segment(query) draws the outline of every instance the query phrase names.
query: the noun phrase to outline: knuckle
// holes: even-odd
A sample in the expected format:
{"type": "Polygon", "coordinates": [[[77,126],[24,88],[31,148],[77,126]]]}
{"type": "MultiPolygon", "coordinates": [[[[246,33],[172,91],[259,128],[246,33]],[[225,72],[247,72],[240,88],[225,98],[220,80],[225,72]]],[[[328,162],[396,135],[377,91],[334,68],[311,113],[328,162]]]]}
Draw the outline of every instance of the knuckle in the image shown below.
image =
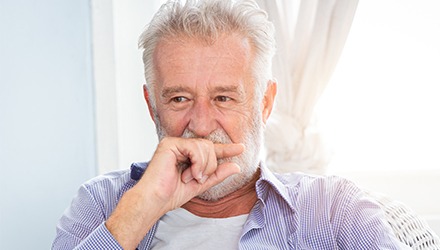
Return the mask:
{"type": "Polygon", "coordinates": [[[210,140],[206,139],[203,139],[204,144],[209,147],[213,147],[214,143],[210,140]]]}

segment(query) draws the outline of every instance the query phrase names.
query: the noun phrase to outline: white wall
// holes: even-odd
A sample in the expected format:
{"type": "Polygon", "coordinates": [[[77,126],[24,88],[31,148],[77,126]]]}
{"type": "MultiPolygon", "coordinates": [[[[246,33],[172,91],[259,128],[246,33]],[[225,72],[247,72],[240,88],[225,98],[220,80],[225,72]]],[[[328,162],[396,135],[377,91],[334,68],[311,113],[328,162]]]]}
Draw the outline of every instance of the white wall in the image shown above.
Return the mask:
{"type": "Polygon", "coordinates": [[[148,1],[140,0],[114,0],[113,4],[105,0],[93,0],[94,54],[94,67],[96,84],[98,141],[98,165],[101,173],[116,169],[128,168],[133,161],[148,161],[157,146],[157,139],[154,124],[150,118],[143,94],[144,77],[142,59],[142,52],[138,47],[138,39],[143,30],[159,6],[159,1],[155,0],[148,1]]]}
{"type": "Polygon", "coordinates": [[[0,249],[49,249],[54,236],[56,223],[64,210],[69,204],[80,184],[96,174],[95,153],[94,106],[92,72],[90,16],[90,4],[88,0],[65,1],[54,0],[36,1],[14,0],[0,0],[0,203],[0,249]]]}
{"type": "Polygon", "coordinates": [[[124,0],[114,0],[115,53],[116,69],[116,82],[118,109],[118,134],[120,151],[119,168],[127,168],[134,161],[144,161],[149,160],[157,145],[157,137],[154,124],[151,119],[143,95],[143,84],[145,83],[142,59],[141,58],[142,52],[138,47],[138,39],[141,33],[156,11],[160,4],[157,1],[133,0],[128,1],[124,0]]]}

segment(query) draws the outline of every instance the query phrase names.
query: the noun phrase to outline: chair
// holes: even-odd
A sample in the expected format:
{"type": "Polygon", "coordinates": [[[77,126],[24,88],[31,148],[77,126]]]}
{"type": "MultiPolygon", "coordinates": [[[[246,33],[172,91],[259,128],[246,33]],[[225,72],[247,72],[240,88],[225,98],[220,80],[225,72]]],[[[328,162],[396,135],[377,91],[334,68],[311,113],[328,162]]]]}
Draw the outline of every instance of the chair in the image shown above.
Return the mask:
{"type": "Polygon", "coordinates": [[[391,226],[395,234],[400,241],[411,247],[415,250],[440,250],[440,238],[438,237],[424,220],[404,204],[400,202],[393,200],[386,196],[381,194],[370,192],[366,192],[375,200],[376,200],[385,212],[388,222],[391,226]]]}

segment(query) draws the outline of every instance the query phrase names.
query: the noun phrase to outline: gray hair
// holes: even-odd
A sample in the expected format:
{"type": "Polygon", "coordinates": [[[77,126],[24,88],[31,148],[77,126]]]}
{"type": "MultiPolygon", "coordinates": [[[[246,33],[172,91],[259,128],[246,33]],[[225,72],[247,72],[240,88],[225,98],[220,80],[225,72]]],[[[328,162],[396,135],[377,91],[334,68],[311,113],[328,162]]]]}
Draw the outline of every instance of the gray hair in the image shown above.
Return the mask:
{"type": "Polygon", "coordinates": [[[161,7],[145,30],[141,35],[139,41],[139,48],[143,48],[143,59],[146,83],[149,94],[150,103],[154,112],[156,112],[155,100],[153,87],[155,80],[155,69],[153,63],[153,54],[160,40],[164,38],[179,37],[187,37],[201,39],[209,43],[215,42],[217,38],[226,33],[236,33],[249,40],[255,51],[253,69],[253,73],[256,83],[256,96],[260,101],[267,87],[267,83],[272,79],[272,58],[275,52],[274,29],[273,25],[268,19],[266,12],[260,9],[254,0],[187,0],[184,4],[177,0],[170,0],[161,7]]]}

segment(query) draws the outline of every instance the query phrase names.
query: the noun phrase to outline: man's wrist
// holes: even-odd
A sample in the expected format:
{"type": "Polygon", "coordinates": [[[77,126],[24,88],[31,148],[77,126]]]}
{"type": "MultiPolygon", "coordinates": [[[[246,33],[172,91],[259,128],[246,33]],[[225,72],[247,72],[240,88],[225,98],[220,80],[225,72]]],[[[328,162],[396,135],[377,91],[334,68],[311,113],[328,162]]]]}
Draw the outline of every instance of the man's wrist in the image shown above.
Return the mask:
{"type": "Polygon", "coordinates": [[[160,217],[165,213],[164,206],[155,199],[148,189],[144,189],[141,185],[137,185],[125,193],[113,213],[106,222],[105,226],[124,249],[134,249],[160,217]]]}

